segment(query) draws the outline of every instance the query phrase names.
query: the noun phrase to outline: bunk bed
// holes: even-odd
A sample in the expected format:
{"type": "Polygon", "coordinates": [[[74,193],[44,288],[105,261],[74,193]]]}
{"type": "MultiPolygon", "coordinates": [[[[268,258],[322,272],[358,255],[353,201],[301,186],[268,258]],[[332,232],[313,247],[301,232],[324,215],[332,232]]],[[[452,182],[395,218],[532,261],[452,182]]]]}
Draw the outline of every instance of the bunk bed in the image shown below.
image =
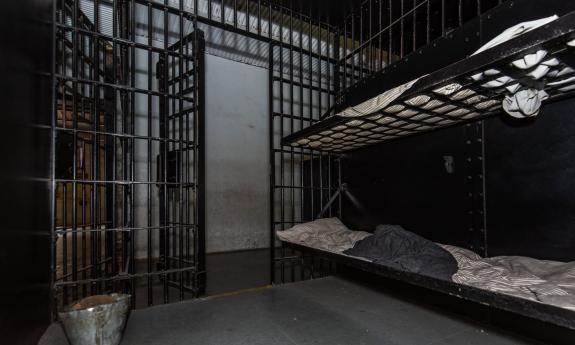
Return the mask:
{"type": "Polygon", "coordinates": [[[503,110],[515,117],[527,117],[536,116],[542,101],[568,97],[575,89],[575,74],[573,56],[575,45],[575,12],[556,19],[547,17],[548,22],[520,35],[427,75],[408,80],[395,88],[384,90],[377,96],[355,105],[335,107],[323,120],[283,138],[282,143],[287,146],[339,153],[399,138],[481,119],[495,114],[503,110]],[[520,98],[530,98],[536,100],[529,106],[521,105],[520,98]]]}
{"type": "MultiPolygon", "coordinates": [[[[571,97],[575,88],[575,11],[559,17],[545,18],[518,35],[492,42],[469,57],[426,75],[410,78],[394,88],[381,90],[377,96],[356,104],[338,103],[322,120],[283,138],[282,145],[339,154],[346,153],[379,143],[484,119],[504,112],[515,118],[536,117],[542,103],[571,97]]],[[[314,222],[301,224],[276,233],[283,246],[323,257],[333,262],[492,307],[575,330],[575,265],[529,258],[507,257],[484,258],[466,249],[444,244],[433,244],[450,254],[456,262],[456,268],[450,279],[424,270],[414,270],[389,262],[353,255],[355,247],[375,236],[371,233],[352,231],[336,221],[322,219],[323,211],[314,222]],[[489,281],[506,270],[523,286],[518,288],[508,281],[489,281]],[[529,284],[540,284],[541,291],[531,289],[529,284]],[[481,273],[481,266],[489,268],[481,273]],[[490,275],[479,277],[490,270],[490,275]],[[556,299],[547,296],[562,296],[556,299]]]]}
{"type": "MultiPolygon", "coordinates": [[[[338,225],[338,219],[321,219],[313,222],[301,224],[287,230],[276,232],[285,247],[326,259],[332,262],[403,282],[436,291],[467,300],[575,330],[575,264],[554,262],[517,257],[506,257],[482,258],[468,250],[453,246],[438,244],[452,255],[457,262],[458,268],[451,279],[447,279],[424,269],[417,272],[397,266],[392,258],[386,263],[348,254],[353,247],[363,239],[368,239],[374,235],[360,231],[346,230],[344,224],[338,225]],[[552,266],[556,277],[563,277],[561,282],[546,275],[549,280],[527,273],[530,266],[534,270],[552,266]],[[513,271],[513,265],[521,266],[521,260],[531,260],[523,268],[513,271]],[[472,273],[483,273],[485,276],[472,279],[465,279],[472,273]],[[540,286],[532,290],[527,286],[535,281],[540,286]],[[512,268],[505,271],[504,266],[512,268]],[[512,286],[514,282],[518,282],[516,286],[512,286]],[[499,265],[493,263],[499,261],[499,265]]],[[[406,243],[397,243],[399,248],[406,243]]]]}

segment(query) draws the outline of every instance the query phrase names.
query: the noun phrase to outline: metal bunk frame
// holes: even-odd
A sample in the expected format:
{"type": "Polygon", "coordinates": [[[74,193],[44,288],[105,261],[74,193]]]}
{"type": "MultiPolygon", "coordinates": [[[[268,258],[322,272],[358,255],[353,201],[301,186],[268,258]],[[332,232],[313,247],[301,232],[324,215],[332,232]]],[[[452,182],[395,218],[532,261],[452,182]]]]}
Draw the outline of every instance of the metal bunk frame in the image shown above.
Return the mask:
{"type": "Polygon", "coordinates": [[[423,275],[400,270],[368,261],[304,246],[292,243],[286,243],[285,246],[306,253],[311,253],[336,263],[388,278],[450,295],[461,299],[470,301],[507,311],[570,329],[575,331],[575,312],[570,310],[513,296],[481,289],[423,275]]]}
{"type": "MultiPolygon", "coordinates": [[[[305,144],[297,145],[297,141],[319,133],[331,130],[336,126],[365,117],[340,117],[333,114],[363,101],[383,91],[409,81],[406,76],[414,76],[418,71],[409,71],[410,67],[422,62],[424,54],[438,53],[438,46],[445,45],[452,47],[459,43],[464,51],[470,53],[479,47],[480,40],[475,30],[478,23],[474,23],[449,33],[447,38],[435,41],[431,47],[414,48],[412,54],[387,67],[375,62],[377,71],[370,75],[350,74],[356,78],[339,77],[346,88],[338,93],[337,104],[322,116],[322,120],[300,131],[284,137],[281,144],[294,150],[313,149],[323,152],[320,147],[310,147],[305,144]],[[386,77],[392,81],[385,82],[386,77]]],[[[575,330],[575,313],[570,310],[550,305],[441,280],[395,269],[358,259],[296,244],[286,242],[281,245],[293,250],[324,258],[329,261],[349,267],[425,288],[491,307],[570,329],[575,330]]],[[[440,68],[417,82],[397,100],[401,102],[458,80],[465,85],[470,84],[468,77],[476,73],[487,69],[495,62],[500,67],[542,47],[549,50],[552,54],[564,51],[566,42],[575,39],[575,12],[571,12],[544,27],[530,32],[485,52],[464,60],[456,61],[442,60],[429,63],[440,68]]],[[[488,112],[471,119],[464,119],[440,128],[464,124],[466,140],[467,163],[469,200],[464,200],[469,206],[470,225],[469,230],[470,244],[469,249],[486,256],[485,239],[486,233],[484,165],[483,123],[482,118],[495,114],[499,110],[489,106],[488,112]]],[[[557,93],[554,87],[551,93],[553,101],[574,96],[572,92],[557,93]]],[[[323,150],[324,154],[342,154],[342,150],[323,150]]],[[[508,11],[514,5],[511,1],[505,5],[508,11]]],[[[517,79],[525,78],[528,85],[534,85],[521,74],[517,79]]],[[[368,52],[370,44],[361,45],[368,52]]],[[[509,73],[509,68],[503,66],[502,71],[509,73]]],[[[338,70],[341,72],[350,73],[346,68],[338,70]]],[[[364,142],[353,149],[366,146],[364,142]]],[[[421,70],[421,66],[416,66],[415,70],[421,70]]],[[[348,182],[343,175],[343,182],[348,182]]],[[[493,93],[500,97],[501,93],[493,93]]]]}
{"type": "MultiPolygon", "coordinates": [[[[277,245],[275,231],[285,229],[299,223],[313,220],[323,209],[326,216],[342,216],[342,193],[331,199],[342,188],[341,176],[340,155],[306,147],[297,148],[279,141],[283,138],[321,122],[325,114],[329,114],[346,94],[389,68],[383,57],[378,60],[376,52],[387,50],[386,56],[403,57],[437,40],[451,35],[451,30],[473,20],[505,1],[497,0],[457,1],[457,11],[448,11],[453,3],[443,0],[365,0],[337,26],[332,23],[322,24],[312,20],[312,15],[307,16],[299,14],[295,19],[303,20],[304,30],[311,37],[314,32],[325,32],[316,35],[320,41],[324,41],[332,49],[322,52],[292,39],[300,28],[291,20],[286,20],[281,29],[288,32],[286,40],[270,40],[270,95],[270,202],[271,282],[276,283],[299,280],[335,272],[336,267],[328,261],[310,258],[300,252],[277,245]],[[318,74],[315,60],[325,61],[328,73],[322,80],[321,67],[319,80],[300,82],[300,75],[318,74]],[[299,101],[307,93],[312,105],[320,108],[320,112],[304,113],[308,106],[299,101]],[[302,57],[309,60],[307,68],[300,68],[304,63],[297,63],[302,57]],[[323,100],[316,95],[320,92],[331,95],[323,100]],[[318,25],[326,28],[322,31],[318,30],[318,25]],[[402,3],[397,8],[393,3],[402,3]],[[297,58],[289,58],[297,53],[297,58]]],[[[293,9],[282,9],[291,18],[293,9]]]]}
{"type": "MultiPolygon", "coordinates": [[[[513,61],[541,49],[546,49],[549,53],[546,59],[559,57],[559,61],[568,58],[570,48],[565,44],[575,38],[575,13],[570,13],[543,27],[534,30],[486,51],[462,60],[423,77],[397,99],[383,109],[360,116],[345,116],[333,115],[294,134],[284,137],[283,142],[284,146],[313,146],[319,150],[340,152],[363,147],[373,144],[481,119],[501,111],[501,103],[506,92],[504,87],[514,83],[545,89],[550,94],[550,100],[569,97],[572,92],[560,92],[562,88],[572,84],[567,83],[560,86],[546,87],[547,79],[535,80],[527,75],[536,67],[526,70],[515,70],[508,66],[513,61]],[[483,84],[501,77],[503,75],[513,76],[514,81],[496,88],[483,88],[483,84]],[[478,81],[472,81],[471,76],[489,69],[502,71],[500,73],[478,81]],[[438,94],[436,90],[455,83],[462,89],[446,96],[438,94]],[[410,105],[409,101],[419,96],[430,98],[421,105],[410,105]],[[456,96],[468,89],[472,92],[461,97],[456,96]],[[435,106],[427,107],[434,101],[441,102],[435,106]],[[401,107],[398,111],[387,110],[395,107],[401,107]]],[[[575,72],[571,72],[556,78],[563,81],[571,78],[575,72]]],[[[339,104],[337,109],[342,109],[345,105],[339,104]]]]}

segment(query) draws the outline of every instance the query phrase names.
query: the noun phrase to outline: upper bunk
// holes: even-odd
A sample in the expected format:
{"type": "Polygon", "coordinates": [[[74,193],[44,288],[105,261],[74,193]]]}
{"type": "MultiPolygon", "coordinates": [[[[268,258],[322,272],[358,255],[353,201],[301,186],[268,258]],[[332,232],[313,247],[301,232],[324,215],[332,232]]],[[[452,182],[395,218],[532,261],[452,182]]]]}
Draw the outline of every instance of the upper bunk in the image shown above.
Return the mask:
{"type": "Polygon", "coordinates": [[[542,102],[571,96],[575,90],[575,25],[575,11],[556,18],[548,18],[515,26],[504,32],[473,55],[426,75],[401,81],[397,86],[380,90],[376,96],[360,103],[337,107],[321,121],[283,138],[282,144],[298,148],[309,148],[321,151],[340,153],[378,143],[476,120],[493,115],[503,110],[512,116],[519,118],[537,116],[542,102]]]}

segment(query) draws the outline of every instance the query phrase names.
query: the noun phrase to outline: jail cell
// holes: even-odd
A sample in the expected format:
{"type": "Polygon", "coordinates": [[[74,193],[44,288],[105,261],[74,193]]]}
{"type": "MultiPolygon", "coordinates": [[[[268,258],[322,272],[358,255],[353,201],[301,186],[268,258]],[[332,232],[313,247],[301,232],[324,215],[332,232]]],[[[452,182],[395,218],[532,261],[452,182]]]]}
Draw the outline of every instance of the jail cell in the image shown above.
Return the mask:
{"type": "Polygon", "coordinates": [[[132,295],[132,306],[141,307],[192,298],[201,294],[205,285],[204,190],[204,39],[193,16],[171,10],[153,1],[89,1],[57,0],[54,44],[56,56],[54,82],[56,92],[53,125],[54,206],[53,211],[53,294],[57,304],[63,306],[86,296],[114,292],[126,292],[132,295]]]}

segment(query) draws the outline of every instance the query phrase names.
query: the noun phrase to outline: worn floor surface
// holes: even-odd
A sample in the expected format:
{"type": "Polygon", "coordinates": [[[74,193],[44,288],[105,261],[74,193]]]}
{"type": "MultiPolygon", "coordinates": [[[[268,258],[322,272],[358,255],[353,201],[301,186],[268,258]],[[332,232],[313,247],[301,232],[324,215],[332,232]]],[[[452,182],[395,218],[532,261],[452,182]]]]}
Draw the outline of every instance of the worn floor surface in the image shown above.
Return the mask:
{"type": "MultiPolygon", "coordinates": [[[[171,344],[232,345],[304,345],[318,344],[372,345],[411,344],[432,345],[474,345],[487,344],[492,345],[533,344],[529,341],[493,331],[443,312],[410,302],[364,284],[336,277],[319,279],[241,293],[133,311],[126,329],[122,345],[171,344]]],[[[50,327],[40,345],[67,345],[65,337],[59,324],[50,327]]]]}

